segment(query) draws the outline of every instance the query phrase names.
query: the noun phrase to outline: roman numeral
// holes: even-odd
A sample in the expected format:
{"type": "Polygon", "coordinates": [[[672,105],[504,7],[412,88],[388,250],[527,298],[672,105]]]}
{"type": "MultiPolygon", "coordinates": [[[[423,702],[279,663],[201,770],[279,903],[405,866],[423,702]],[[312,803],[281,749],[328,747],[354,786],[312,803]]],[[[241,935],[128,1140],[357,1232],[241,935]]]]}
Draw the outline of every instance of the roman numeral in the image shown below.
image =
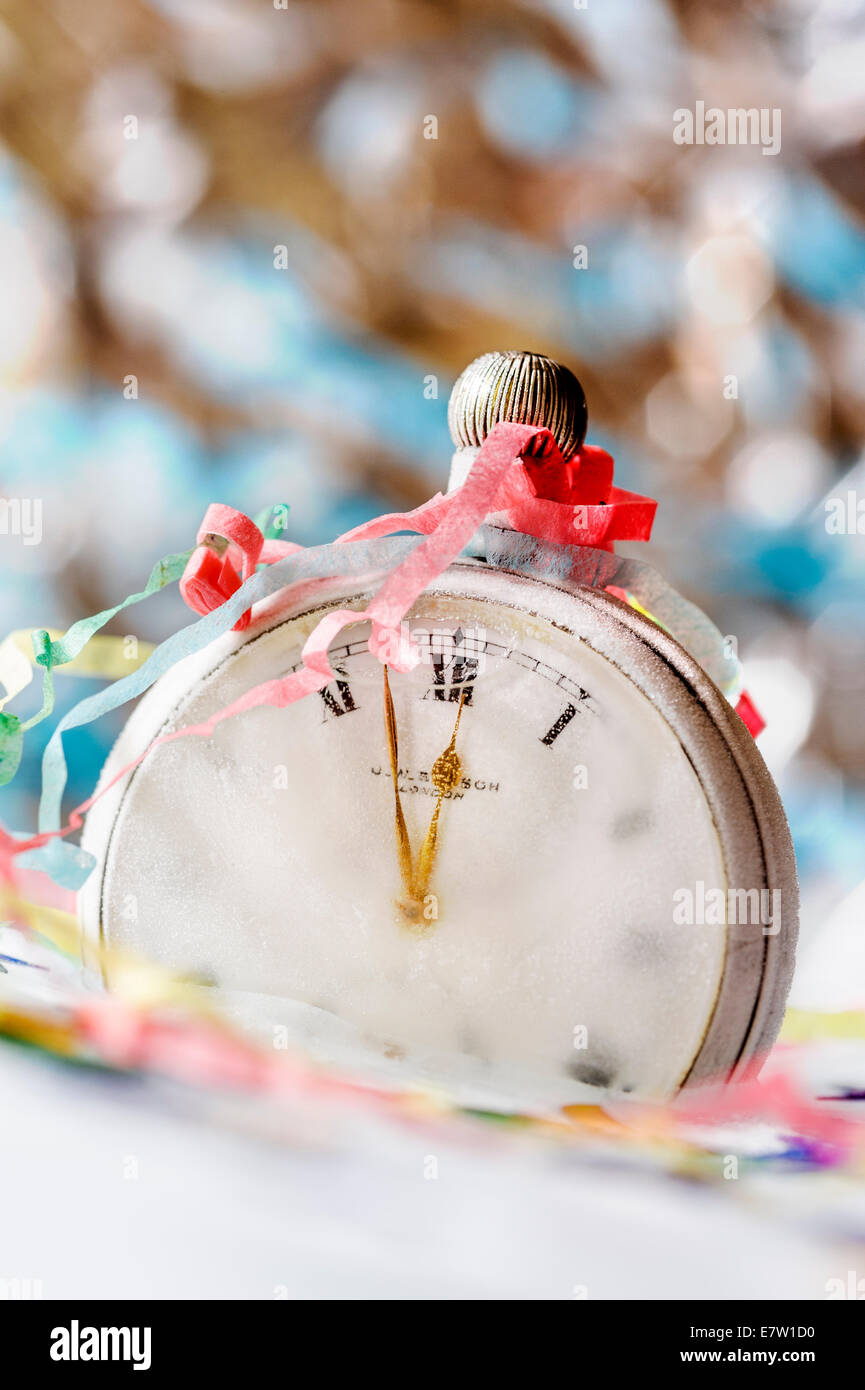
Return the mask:
{"type": "Polygon", "coordinates": [[[433,662],[433,686],[424,694],[424,699],[432,698],[439,701],[459,702],[465,687],[464,705],[468,706],[472,703],[473,682],[477,672],[477,662],[472,659],[457,658],[450,663],[446,662],[445,657],[437,655],[433,662]]]}
{"type": "Polygon", "coordinates": [[[563,731],[575,716],[577,712],[577,706],[569,703],[565,709],[544,736],[539,740],[546,746],[552,746],[563,731]]]}
{"type": "Polygon", "coordinates": [[[478,671],[478,659],[466,655],[462,648],[465,636],[459,628],[453,636],[453,648],[448,654],[441,650],[434,651],[432,655],[433,685],[424,695],[424,699],[432,698],[438,701],[459,702],[465,689],[464,706],[471,704],[474,687],[469,683],[474,681],[478,671]]]}
{"type": "Polygon", "coordinates": [[[356,710],[357,707],[347,681],[343,679],[336,679],[335,688],[328,686],[318,692],[324,704],[324,718],[325,722],[329,717],[339,717],[356,710]]]}

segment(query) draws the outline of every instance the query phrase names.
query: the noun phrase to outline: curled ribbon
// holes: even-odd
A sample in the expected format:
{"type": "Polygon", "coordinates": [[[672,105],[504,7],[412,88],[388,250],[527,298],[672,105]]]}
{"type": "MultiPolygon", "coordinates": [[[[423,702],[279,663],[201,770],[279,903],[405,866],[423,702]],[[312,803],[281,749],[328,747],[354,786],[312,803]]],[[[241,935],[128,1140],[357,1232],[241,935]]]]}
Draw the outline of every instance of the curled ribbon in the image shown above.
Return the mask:
{"type": "MultiPolygon", "coordinates": [[[[211,504],[207,510],[196,538],[197,546],[188,561],[179,585],[181,594],[189,607],[202,614],[216,610],[254,574],[258,563],[271,563],[303,548],[293,543],[265,538],[258,526],[247,516],[223,504],[211,504]]],[[[236,631],[245,630],[251,619],[251,610],[246,610],[234,625],[236,631]]]]}

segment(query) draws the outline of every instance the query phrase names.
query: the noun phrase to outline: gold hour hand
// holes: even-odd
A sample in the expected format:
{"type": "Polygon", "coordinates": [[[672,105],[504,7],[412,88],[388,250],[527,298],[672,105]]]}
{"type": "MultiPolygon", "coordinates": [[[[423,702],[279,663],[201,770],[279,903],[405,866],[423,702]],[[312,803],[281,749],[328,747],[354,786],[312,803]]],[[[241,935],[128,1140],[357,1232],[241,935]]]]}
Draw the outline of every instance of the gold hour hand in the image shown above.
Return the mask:
{"type": "Polygon", "coordinates": [[[428,891],[436,854],[439,819],[443,800],[459,783],[462,775],[461,761],[456,751],[456,744],[466,693],[465,687],[461,694],[455,726],[449,744],[434,762],[431,772],[432,783],[439,796],[419,855],[414,879],[412,897],[422,904],[428,891]]]}

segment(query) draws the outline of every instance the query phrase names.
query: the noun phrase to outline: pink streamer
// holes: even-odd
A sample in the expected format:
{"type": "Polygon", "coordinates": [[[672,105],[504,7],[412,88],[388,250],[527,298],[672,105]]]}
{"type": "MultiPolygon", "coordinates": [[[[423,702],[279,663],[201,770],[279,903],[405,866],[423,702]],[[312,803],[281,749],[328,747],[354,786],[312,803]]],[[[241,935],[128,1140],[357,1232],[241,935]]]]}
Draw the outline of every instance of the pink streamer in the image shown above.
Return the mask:
{"type": "MultiPolygon", "coordinates": [[[[193,610],[203,614],[214,610],[234,594],[254,572],[258,562],[271,563],[303,548],[293,543],[265,539],[261,531],[249,517],[223,504],[211,504],[206,512],[197,536],[197,547],[188,562],[179,586],[184,599],[193,610]],[[229,541],[224,555],[216,552],[211,541],[215,535],[229,541]]],[[[245,629],[251,620],[251,611],[246,611],[233,627],[237,631],[245,629]]]]}
{"type": "MultiPolygon", "coordinates": [[[[611,551],[615,540],[649,540],[657,506],[655,500],[612,486],[614,461],[606,451],[589,445],[565,462],[548,431],[535,430],[548,437],[544,455],[512,459],[512,467],[504,469],[500,486],[490,503],[490,510],[500,515],[511,528],[554,544],[581,545],[611,551]]],[[[411,512],[378,517],[339,537],[339,541],[378,538],[400,528],[425,533],[434,532],[452,512],[459,513],[465,505],[465,494],[494,434],[534,428],[503,423],[495,427],[482,447],[463,486],[447,496],[440,494],[411,512]]]]}
{"type": "Polygon", "coordinates": [[[713,1125],[750,1120],[774,1124],[798,1135],[809,1137],[837,1149],[842,1156],[862,1145],[862,1127],[853,1121],[837,1115],[801,1092],[793,1078],[781,1072],[764,1080],[756,1079],[756,1062],[749,1077],[722,1089],[704,1087],[691,1092],[686,1091],[676,1101],[676,1112],[681,1119],[691,1123],[705,1123],[713,1125]]]}

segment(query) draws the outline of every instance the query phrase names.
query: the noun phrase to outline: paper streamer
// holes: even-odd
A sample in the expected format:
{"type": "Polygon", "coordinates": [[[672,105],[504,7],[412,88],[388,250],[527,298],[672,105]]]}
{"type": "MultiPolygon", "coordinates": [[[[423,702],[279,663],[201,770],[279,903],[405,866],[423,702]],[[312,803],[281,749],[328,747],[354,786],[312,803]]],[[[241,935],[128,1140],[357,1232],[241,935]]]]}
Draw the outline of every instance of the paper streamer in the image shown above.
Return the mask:
{"type": "MultiPolygon", "coordinates": [[[[614,540],[649,540],[658,504],[653,500],[612,486],[613,458],[603,450],[586,445],[572,460],[565,461],[547,431],[538,431],[546,437],[543,454],[513,460],[518,465],[505,470],[489,509],[504,526],[554,545],[581,545],[611,551],[614,540]]],[[[465,490],[476,473],[481,459],[487,460],[487,441],[500,431],[502,440],[513,437],[512,430],[534,428],[504,423],[497,425],[481,446],[463,485],[448,495],[439,494],[412,512],[379,517],[354,529],[344,539],[357,539],[383,535],[397,528],[433,532],[451,512],[459,514],[466,505],[465,490]]]]}
{"type": "MultiPolygon", "coordinates": [[[[256,523],[234,509],[221,504],[210,504],[197,536],[197,548],[190,557],[180,581],[180,591],[188,606],[201,613],[213,611],[231,597],[254,572],[259,562],[270,563],[300,550],[301,546],[289,542],[267,539],[256,523]]],[[[234,625],[235,630],[240,631],[248,627],[252,611],[246,610],[234,625]]]]}
{"type": "Polygon", "coordinates": [[[713,1085],[683,1092],[675,1102],[675,1110],[682,1119],[691,1122],[719,1125],[725,1122],[739,1123],[749,1120],[772,1124],[818,1141],[834,1150],[839,1162],[863,1146],[863,1127],[853,1118],[845,1118],[807,1096],[791,1076],[780,1072],[764,1080],[752,1076],[726,1086],[713,1085]]]}
{"type": "Polygon", "coordinates": [[[678,594],[654,568],[644,562],[589,547],[556,545],[532,536],[487,524],[480,527],[472,549],[490,564],[554,583],[565,581],[611,592],[618,597],[626,596],[626,601],[674,637],[712,678],[730,702],[735,704],[741,693],[742,681],[741,668],[737,658],[727,647],[721,633],[702,610],[678,594]]]}
{"type": "Polygon", "coordinates": [[[5,707],[6,703],[22,692],[31,682],[33,674],[33,661],[28,654],[31,650],[30,636],[29,631],[18,631],[10,634],[0,645],[0,682],[5,692],[0,701],[0,712],[5,707]]]}
{"type": "MultiPolygon", "coordinates": [[[[721,688],[754,738],[758,737],[766,726],[765,722],[747,692],[742,690],[736,701],[735,694],[740,688],[737,660],[737,670],[726,691],[721,688]]],[[[607,591],[619,598],[665,631],[671,632],[657,617],[641,604],[634,594],[613,585],[606,585],[607,591]]]]}
{"type": "Polygon", "coordinates": [[[23,731],[21,722],[16,715],[3,712],[0,716],[0,786],[5,785],[13,779],[19,767],[23,751],[23,731]]]}
{"type": "MultiPolygon", "coordinates": [[[[80,658],[80,654],[96,633],[122,610],[149,597],[180,576],[188,558],[188,554],[170,555],[159,561],[152,570],[144,590],[129,596],[117,605],[75,623],[61,636],[54,639],[48,630],[43,629],[32,632],[33,661],[43,668],[43,697],[41,709],[25,723],[14,716],[0,715],[0,786],[10,781],[20,763],[23,733],[38,724],[52,712],[54,707],[53,671],[55,667],[64,666],[80,658]]],[[[30,675],[23,682],[23,668],[17,660],[9,658],[8,672],[12,683],[22,689],[29,683],[30,675]]],[[[3,643],[8,657],[12,648],[3,643]]],[[[85,661],[82,673],[88,673],[85,661]]]]}
{"type": "MultiPolygon", "coordinates": [[[[57,669],[67,674],[88,678],[115,680],[137,668],[153,652],[152,644],[128,637],[92,636],[85,648],[57,669]]],[[[0,646],[0,682],[7,693],[0,700],[0,712],[6,703],[28,687],[39,664],[32,640],[34,634],[28,628],[10,634],[0,646]]],[[[55,650],[61,650],[64,634],[61,630],[42,630],[55,650]]],[[[20,726],[24,731],[38,722],[38,718],[20,726]]],[[[9,780],[0,774],[0,785],[9,780]]],[[[2,740],[0,740],[0,757],[2,757],[2,740]]],[[[47,703],[43,695],[43,710],[47,703]]],[[[40,634],[40,652],[43,639],[40,634]]]]}
{"type": "Polygon", "coordinates": [[[848,1040],[865,1041],[865,1010],[852,1010],[833,1012],[817,1012],[788,1007],[779,1038],[779,1043],[799,1044],[807,1042],[843,1039],[848,1040]]]}

